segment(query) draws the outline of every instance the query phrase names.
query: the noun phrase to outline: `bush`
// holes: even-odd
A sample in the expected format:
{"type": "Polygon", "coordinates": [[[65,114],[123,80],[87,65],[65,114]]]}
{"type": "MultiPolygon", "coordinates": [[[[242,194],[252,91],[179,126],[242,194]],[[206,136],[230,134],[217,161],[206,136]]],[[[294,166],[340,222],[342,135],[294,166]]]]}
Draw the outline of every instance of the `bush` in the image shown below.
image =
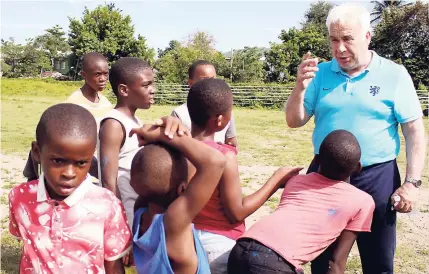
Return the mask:
{"type": "Polygon", "coordinates": [[[421,82],[419,82],[417,89],[418,90],[428,91],[428,87],[427,87],[421,82]]]}

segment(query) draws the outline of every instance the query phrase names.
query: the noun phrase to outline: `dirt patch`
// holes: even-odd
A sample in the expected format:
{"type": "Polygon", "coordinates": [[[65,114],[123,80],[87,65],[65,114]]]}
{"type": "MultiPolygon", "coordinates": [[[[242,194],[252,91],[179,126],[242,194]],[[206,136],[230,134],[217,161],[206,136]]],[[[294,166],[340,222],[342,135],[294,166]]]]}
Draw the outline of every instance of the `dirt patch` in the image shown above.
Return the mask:
{"type": "Polygon", "coordinates": [[[7,216],[8,214],[7,195],[9,191],[14,185],[19,184],[26,181],[25,177],[21,174],[27,160],[19,156],[0,154],[1,159],[0,172],[1,176],[0,195],[0,220],[7,216]]]}

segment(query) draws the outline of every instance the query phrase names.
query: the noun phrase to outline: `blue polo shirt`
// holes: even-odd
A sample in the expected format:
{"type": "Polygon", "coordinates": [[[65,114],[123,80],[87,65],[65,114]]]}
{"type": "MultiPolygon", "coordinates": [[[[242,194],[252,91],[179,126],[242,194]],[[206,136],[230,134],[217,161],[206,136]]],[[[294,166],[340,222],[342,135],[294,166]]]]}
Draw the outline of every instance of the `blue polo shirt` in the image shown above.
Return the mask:
{"type": "Polygon", "coordinates": [[[312,138],[315,154],[318,154],[320,145],[326,136],[334,130],[341,129],[347,130],[354,134],[358,140],[361,147],[362,155],[361,160],[363,167],[396,159],[400,149],[400,139],[398,131],[398,124],[409,122],[422,117],[422,109],[411,78],[404,66],[399,65],[372,52],[373,56],[371,61],[366,70],[359,75],[351,77],[341,70],[336,60],[319,64],[319,70],[309,85],[305,93],[304,106],[308,115],[314,115],[315,127],[312,138]]]}

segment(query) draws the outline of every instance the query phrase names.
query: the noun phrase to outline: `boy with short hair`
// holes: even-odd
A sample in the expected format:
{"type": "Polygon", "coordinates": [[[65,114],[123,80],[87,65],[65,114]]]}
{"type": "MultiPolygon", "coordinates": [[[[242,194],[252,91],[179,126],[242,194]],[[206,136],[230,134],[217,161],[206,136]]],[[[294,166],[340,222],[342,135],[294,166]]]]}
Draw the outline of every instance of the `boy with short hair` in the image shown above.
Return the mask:
{"type": "Polygon", "coordinates": [[[236,274],[245,273],[302,273],[302,265],[313,260],[337,240],[333,256],[327,274],[344,273],[348,255],[359,232],[370,232],[373,213],[375,206],[374,201],[370,195],[347,183],[351,175],[361,170],[360,158],[362,154],[357,139],[350,132],[343,130],[337,130],[330,133],[322,142],[317,160],[320,165],[318,172],[297,176],[289,181],[285,186],[279,205],[275,212],[263,218],[256,223],[242,236],[238,240],[229,257],[228,266],[228,272],[236,274]]]}
{"type": "Polygon", "coordinates": [[[11,234],[23,241],[22,257],[20,261],[20,273],[125,273],[121,258],[131,249],[131,232],[128,227],[121,202],[109,191],[94,185],[88,177],[88,172],[96,145],[97,127],[94,118],[88,110],[73,104],[58,104],[47,109],[42,115],[36,129],[36,142],[32,142],[32,152],[36,160],[41,163],[42,169],[40,179],[18,185],[12,189],[9,195],[10,218],[9,229],[11,234]]]}
{"type": "MultiPolygon", "coordinates": [[[[213,64],[205,60],[198,60],[191,64],[188,70],[188,85],[190,89],[194,83],[202,79],[216,78],[216,70],[213,64]]],[[[237,147],[238,145],[236,133],[235,119],[232,114],[230,121],[224,129],[220,131],[215,133],[215,141],[227,144],[231,146],[237,147]]],[[[173,110],[172,115],[180,119],[183,124],[191,131],[192,124],[187,105],[186,102],[173,110]]]]}
{"type": "Polygon", "coordinates": [[[131,171],[131,185],[139,195],[136,207],[133,229],[134,252],[135,262],[138,273],[155,274],[190,273],[204,274],[210,272],[206,255],[192,224],[194,218],[208,201],[220,178],[224,168],[225,160],[222,154],[214,149],[186,135],[179,135],[171,139],[166,136],[160,127],[145,125],[145,127],[131,131],[139,134],[144,148],[139,151],[133,159],[131,171]],[[196,167],[196,172],[188,184],[187,159],[196,167]]]}
{"type": "MultiPolygon", "coordinates": [[[[97,123],[98,128],[101,120],[112,108],[112,105],[108,99],[101,93],[104,89],[107,83],[109,70],[107,60],[102,54],[95,52],[91,52],[84,55],[83,54],[81,75],[85,82],[83,86],[74,92],[67,98],[65,102],[80,105],[89,111],[94,117],[97,123]]],[[[39,164],[35,161],[30,151],[26,165],[24,168],[23,175],[30,181],[35,180],[39,178],[39,164]]],[[[91,166],[90,173],[93,177],[98,179],[97,160],[95,153],[91,166]]],[[[94,182],[99,181],[94,179],[94,182]]]]}
{"type": "Polygon", "coordinates": [[[141,122],[135,115],[137,109],[149,109],[154,102],[154,76],[151,68],[148,63],[138,58],[128,57],[120,59],[113,64],[110,70],[109,79],[113,92],[117,98],[117,103],[113,110],[108,113],[101,122],[99,134],[99,167],[102,185],[117,195],[121,200],[125,208],[129,225],[132,226],[133,214],[133,208],[137,195],[130,185],[130,172],[132,159],[139,149],[137,136],[129,136],[131,129],[142,126],[141,122]]]}
{"type": "Polygon", "coordinates": [[[266,200],[285,184],[288,179],[298,174],[301,168],[281,168],[258,190],[243,198],[238,168],[237,151],[233,146],[217,143],[214,139],[215,133],[225,128],[229,121],[232,113],[233,101],[231,89],[223,80],[211,78],[212,79],[203,79],[195,83],[188,93],[187,104],[192,123],[192,137],[220,151],[225,155],[226,163],[224,171],[212,196],[207,204],[194,219],[194,224],[208,257],[212,273],[225,273],[229,252],[235,244],[235,240],[245,232],[245,219],[263,205],[266,200]]]}

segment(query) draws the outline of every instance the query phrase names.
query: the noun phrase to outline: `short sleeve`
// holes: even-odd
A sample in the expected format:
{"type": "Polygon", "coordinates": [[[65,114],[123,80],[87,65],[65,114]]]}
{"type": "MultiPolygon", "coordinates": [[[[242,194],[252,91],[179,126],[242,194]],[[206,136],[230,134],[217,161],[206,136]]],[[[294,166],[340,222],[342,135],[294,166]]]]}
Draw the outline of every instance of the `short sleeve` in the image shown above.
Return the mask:
{"type": "Polygon", "coordinates": [[[316,106],[316,102],[318,90],[317,83],[318,79],[320,76],[322,68],[319,65],[319,70],[320,71],[316,72],[316,75],[312,80],[307,87],[305,91],[304,100],[304,107],[306,112],[308,116],[310,116],[314,115],[315,110],[316,106]]]}
{"type": "Polygon", "coordinates": [[[9,232],[15,237],[21,239],[21,235],[19,229],[14,210],[14,192],[15,191],[11,190],[8,197],[9,201],[9,232]]]}
{"type": "Polygon", "coordinates": [[[402,124],[408,122],[415,120],[423,116],[422,110],[419,99],[413,84],[411,77],[407,71],[405,67],[401,66],[400,73],[397,84],[394,101],[394,113],[397,121],[402,124]]]}
{"type": "Polygon", "coordinates": [[[365,195],[366,198],[361,202],[358,204],[360,207],[354,217],[350,220],[345,229],[347,230],[359,232],[370,232],[371,230],[371,226],[373,217],[373,213],[375,208],[375,204],[373,198],[369,195],[365,195]]]}
{"type": "Polygon", "coordinates": [[[226,132],[225,137],[227,138],[231,138],[236,137],[236,132],[235,119],[233,115],[230,120],[229,126],[226,132]]]}
{"type": "Polygon", "coordinates": [[[107,261],[114,261],[124,256],[131,249],[132,245],[132,235],[129,226],[128,226],[124,208],[121,202],[116,197],[112,197],[111,208],[107,218],[105,222],[104,239],[104,259],[107,261]]]}

